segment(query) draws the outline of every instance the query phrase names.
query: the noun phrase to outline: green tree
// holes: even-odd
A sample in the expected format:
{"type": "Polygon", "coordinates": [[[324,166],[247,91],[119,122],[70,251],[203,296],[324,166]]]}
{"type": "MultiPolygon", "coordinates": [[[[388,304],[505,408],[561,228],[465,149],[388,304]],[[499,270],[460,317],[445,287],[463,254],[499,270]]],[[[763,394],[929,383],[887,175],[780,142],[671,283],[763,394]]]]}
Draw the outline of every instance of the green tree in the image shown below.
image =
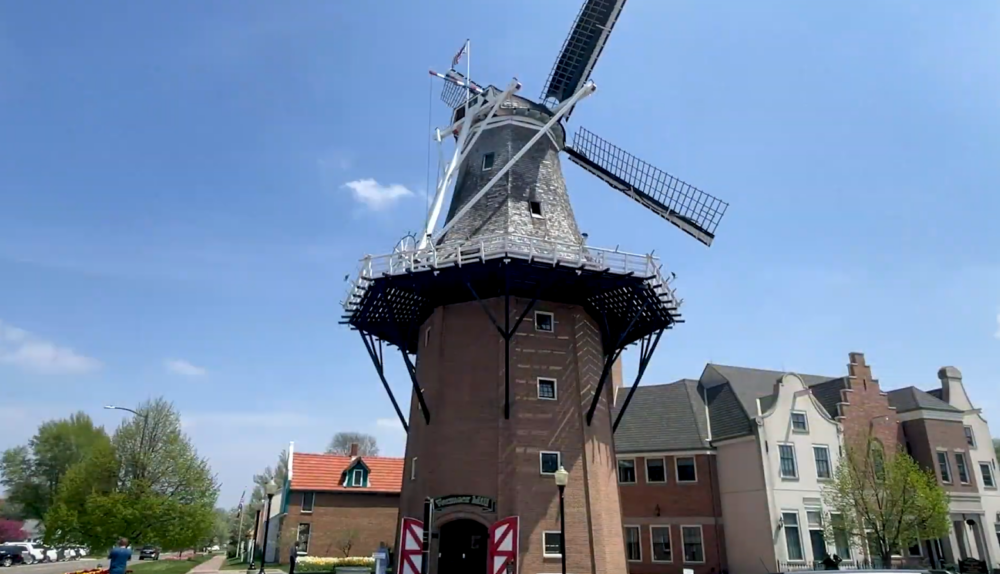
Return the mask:
{"type": "Polygon", "coordinates": [[[214,509],[219,487],[206,460],[200,457],[188,438],[181,430],[179,413],[165,399],[154,399],[136,408],[139,415],[123,421],[106,447],[96,449],[85,459],[67,472],[52,508],[46,518],[46,538],[51,543],[73,542],[86,544],[93,548],[109,547],[117,537],[126,536],[136,544],[157,544],[166,549],[180,549],[196,547],[212,537],[216,517],[214,509]]]}
{"type": "Polygon", "coordinates": [[[287,477],[288,461],[288,453],[287,449],[283,449],[279,455],[277,463],[274,468],[267,466],[262,473],[254,475],[253,479],[254,483],[254,488],[252,489],[249,506],[256,508],[260,508],[260,504],[265,498],[265,487],[269,481],[273,480],[278,485],[279,489],[282,488],[287,477]]]}
{"type": "Polygon", "coordinates": [[[907,454],[900,452],[885,453],[877,440],[869,439],[863,445],[848,446],[836,470],[832,484],[823,489],[823,497],[830,514],[825,521],[828,539],[846,535],[866,542],[869,554],[888,565],[893,554],[900,554],[900,550],[919,541],[944,537],[949,533],[949,498],[933,473],[922,468],[907,454]]]}
{"type": "Polygon", "coordinates": [[[71,467],[84,459],[93,449],[108,444],[109,438],[103,427],[95,426],[91,418],[83,412],[78,412],[65,419],[54,420],[43,423],[27,445],[7,449],[0,458],[0,482],[7,491],[7,497],[12,507],[18,509],[21,518],[43,519],[52,504],[64,476],[71,467]]]}

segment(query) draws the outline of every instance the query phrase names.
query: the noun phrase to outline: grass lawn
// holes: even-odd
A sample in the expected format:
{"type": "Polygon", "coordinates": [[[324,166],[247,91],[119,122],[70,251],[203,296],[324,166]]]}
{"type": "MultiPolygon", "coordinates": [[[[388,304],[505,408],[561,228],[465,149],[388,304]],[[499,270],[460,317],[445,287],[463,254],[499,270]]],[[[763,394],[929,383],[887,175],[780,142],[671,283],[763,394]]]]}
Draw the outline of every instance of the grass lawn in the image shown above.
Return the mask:
{"type": "MultiPolygon", "coordinates": [[[[223,563],[220,570],[229,571],[239,570],[240,571],[246,571],[248,567],[248,563],[235,559],[230,559],[223,563]]],[[[272,571],[273,570],[279,570],[287,573],[288,569],[288,564],[277,564],[269,563],[265,565],[266,570],[272,571]]],[[[259,563],[255,565],[259,570],[259,563]]]]}
{"type": "Polygon", "coordinates": [[[213,555],[196,555],[190,559],[180,560],[167,560],[163,559],[156,561],[132,561],[127,568],[132,570],[137,574],[185,574],[196,566],[210,559],[213,555]]]}

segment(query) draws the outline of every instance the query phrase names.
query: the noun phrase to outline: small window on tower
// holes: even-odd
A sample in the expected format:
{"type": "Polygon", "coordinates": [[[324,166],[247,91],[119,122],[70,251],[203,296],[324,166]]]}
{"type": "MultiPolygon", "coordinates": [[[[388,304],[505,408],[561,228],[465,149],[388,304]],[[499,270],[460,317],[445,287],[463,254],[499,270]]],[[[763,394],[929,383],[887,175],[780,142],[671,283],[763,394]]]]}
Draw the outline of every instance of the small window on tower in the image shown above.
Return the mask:
{"type": "Polygon", "coordinates": [[[557,398],[556,393],[556,379],[541,378],[537,378],[538,394],[538,398],[543,399],[554,400],[557,398]]]}
{"type": "Polygon", "coordinates": [[[483,161],[482,170],[485,171],[491,170],[493,168],[495,159],[495,153],[491,152],[484,154],[483,161]]]}
{"type": "Polygon", "coordinates": [[[543,217],[541,203],[538,201],[529,201],[529,207],[532,217],[543,217]]]}
{"type": "Polygon", "coordinates": [[[552,332],[554,329],[554,315],[548,312],[536,311],[534,318],[535,331],[552,332]]]}

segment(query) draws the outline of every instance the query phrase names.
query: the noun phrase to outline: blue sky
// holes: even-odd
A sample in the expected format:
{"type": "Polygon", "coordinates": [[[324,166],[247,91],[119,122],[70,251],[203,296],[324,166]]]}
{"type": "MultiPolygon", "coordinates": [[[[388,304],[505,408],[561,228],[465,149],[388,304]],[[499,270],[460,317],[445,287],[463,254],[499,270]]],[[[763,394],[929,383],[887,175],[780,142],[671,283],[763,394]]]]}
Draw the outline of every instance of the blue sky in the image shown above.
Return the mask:
{"type": "MultiPolygon", "coordinates": [[[[111,427],[121,418],[99,407],[165,395],[180,407],[188,430],[223,482],[223,504],[235,504],[244,485],[292,439],[299,450],[318,451],[340,429],[375,433],[387,454],[402,455],[404,436],[357,336],[338,323],[345,278],[365,253],[384,253],[424,219],[429,121],[442,125],[447,114],[426,68],[442,69],[469,36],[474,79],[503,86],[516,75],[528,97],[536,97],[579,8],[578,0],[375,2],[329,1],[276,2],[221,0],[164,4],[124,2],[0,4],[0,405],[0,449],[25,441],[42,420],[83,408],[111,427]],[[368,179],[382,201],[363,201],[345,184],[368,179]]],[[[578,220],[593,244],[658,254],[677,277],[687,323],[668,335],[645,378],[650,383],[697,376],[707,361],[833,375],[846,373],[847,352],[863,350],[884,388],[936,385],[936,369],[950,363],[962,369],[973,398],[995,418],[1000,415],[1000,193],[1000,4],[990,0],[955,3],[844,0],[833,2],[630,0],[593,76],[599,91],[579,106],[571,119],[654,164],[732,203],[712,249],[705,248],[571,164],[563,164],[578,220]]],[[[405,403],[407,382],[401,361],[393,361],[389,377],[405,403]]],[[[626,373],[635,372],[635,351],[626,354],[626,373]]]]}

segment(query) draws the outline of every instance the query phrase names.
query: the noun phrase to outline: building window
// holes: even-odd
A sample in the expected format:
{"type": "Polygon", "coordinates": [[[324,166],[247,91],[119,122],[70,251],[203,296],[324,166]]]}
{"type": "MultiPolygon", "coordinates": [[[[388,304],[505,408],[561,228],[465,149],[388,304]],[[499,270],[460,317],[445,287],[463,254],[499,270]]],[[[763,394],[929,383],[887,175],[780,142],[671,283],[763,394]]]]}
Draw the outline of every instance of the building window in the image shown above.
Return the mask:
{"type": "Polygon", "coordinates": [[[634,562],[640,562],[642,559],[641,555],[640,532],[639,526],[623,526],[624,532],[626,555],[627,561],[634,562]]]}
{"type": "Polygon", "coordinates": [[[852,555],[851,550],[850,536],[848,532],[842,515],[838,514],[831,514],[832,529],[834,536],[834,541],[837,555],[844,560],[850,560],[852,555]]]}
{"type": "Polygon", "coordinates": [[[677,457],[675,460],[677,483],[690,483],[697,482],[697,473],[695,459],[694,457],[677,457]]]}
{"type": "Polygon", "coordinates": [[[828,555],[826,545],[822,520],[822,513],[818,510],[807,510],[807,524],[809,531],[811,550],[814,561],[820,561],[825,559],[828,555]]]}
{"type": "Polygon", "coordinates": [[[561,557],[562,553],[561,546],[561,533],[558,531],[545,531],[543,534],[543,557],[561,557]]]}
{"type": "Polygon", "coordinates": [[[783,528],[785,537],[788,561],[804,561],[804,556],[801,541],[800,530],[797,512],[783,512],[782,519],[784,524],[783,528]]]}
{"type": "Polygon", "coordinates": [[[967,444],[972,448],[976,448],[976,442],[973,430],[971,426],[965,426],[964,431],[966,439],[967,444]]]}
{"type": "Polygon", "coordinates": [[[530,213],[533,217],[537,217],[539,218],[543,217],[542,210],[541,202],[537,201],[529,201],[529,209],[530,213]]]}
{"type": "Polygon", "coordinates": [[[557,398],[556,393],[556,380],[548,378],[537,378],[537,390],[539,399],[554,400],[557,398]]]}
{"type": "Polygon", "coordinates": [[[410,480],[412,481],[416,480],[416,466],[418,457],[413,457],[411,461],[410,474],[410,480]]]}
{"type": "Polygon", "coordinates": [[[300,552],[308,553],[311,531],[311,525],[308,523],[299,523],[297,529],[297,542],[298,544],[297,551],[300,552]]]}
{"type": "Polygon", "coordinates": [[[995,488],[997,487],[994,475],[993,476],[992,468],[989,463],[981,463],[979,464],[983,480],[983,484],[985,488],[995,488]]]}
{"type": "Polygon", "coordinates": [[[303,492],[302,495],[301,508],[301,512],[306,513],[312,513],[315,501],[315,492],[303,492]]]}
{"type": "Polygon", "coordinates": [[[919,540],[914,540],[913,544],[907,548],[907,552],[909,557],[922,557],[922,549],[919,540]]]}
{"type": "Polygon", "coordinates": [[[951,482],[950,465],[946,452],[942,451],[938,451],[937,454],[938,464],[942,482],[949,483],[951,482]]]}
{"type": "Polygon", "coordinates": [[[962,484],[970,484],[970,479],[964,453],[955,453],[957,468],[959,479],[962,484]]]}
{"type": "Polygon", "coordinates": [[[483,155],[482,170],[484,171],[488,171],[493,169],[495,161],[495,152],[490,152],[483,155]]]}
{"type": "Polygon", "coordinates": [[[800,433],[808,433],[808,421],[806,412],[794,411],[791,414],[792,431],[800,433]]]}
{"type": "Polygon", "coordinates": [[[650,483],[666,483],[665,468],[665,463],[663,458],[647,458],[645,462],[646,464],[646,480],[650,483]]]}
{"type": "Polygon", "coordinates": [[[672,562],[672,553],[670,535],[670,526],[650,526],[650,532],[652,555],[652,562],[672,562]]]}
{"type": "Polygon", "coordinates": [[[798,479],[797,466],[794,445],[788,444],[779,444],[780,478],[793,479],[798,479]]]}
{"type": "Polygon", "coordinates": [[[361,487],[365,486],[365,474],[363,468],[355,468],[352,474],[352,486],[361,487]]]}
{"type": "Polygon", "coordinates": [[[700,526],[681,526],[684,560],[685,563],[705,563],[702,527],[700,526]]]}
{"type": "Polygon", "coordinates": [[[631,484],[636,482],[635,459],[620,459],[617,461],[618,471],[618,482],[622,484],[631,484]]]}
{"type": "Polygon", "coordinates": [[[817,478],[820,479],[832,479],[832,471],[830,461],[829,447],[814,445],[813,448],[816,468],[817,478]]]}
{"type": "Polygon", "coordinates": [[[540,473],[544,475],[551,475],[555,473],[560,466],[560,452],[555,452],[544,451],[540,453],[540,473]]]}
{"type": "Polygon", "coordinates": [[[547,332],[553,332],[554,328],[554,317],[553,313],[540,311],[536,311],[534,315],[534,325],[536,331],[547,332]]]}

